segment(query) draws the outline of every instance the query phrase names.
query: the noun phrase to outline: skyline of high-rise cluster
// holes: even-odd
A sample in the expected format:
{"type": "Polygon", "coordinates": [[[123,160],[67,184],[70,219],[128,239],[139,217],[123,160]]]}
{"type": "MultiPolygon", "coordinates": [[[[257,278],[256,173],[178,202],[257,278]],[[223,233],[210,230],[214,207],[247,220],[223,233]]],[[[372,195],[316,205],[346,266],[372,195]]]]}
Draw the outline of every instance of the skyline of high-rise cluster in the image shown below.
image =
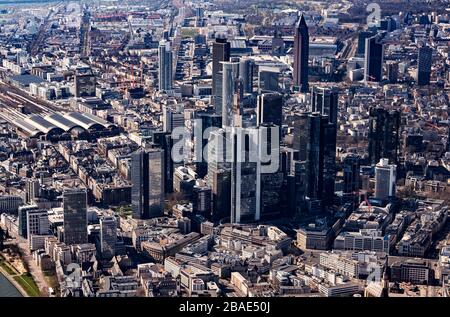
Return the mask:
{"type": "Polygon", "coordinates": [[[441,0],[384,1],[378,4],[359,0],[290,2],[195,0],[56,1],[0,3],[0,273],[0,298],[3,290],[24,296],[61,297],[216,297],[226,300],[238,297],[263,297],[258,308],[271,297],[449,297],[450,288],[450,224],[448,220],[450,197],[450,111],[449,14],[441,0]]]}

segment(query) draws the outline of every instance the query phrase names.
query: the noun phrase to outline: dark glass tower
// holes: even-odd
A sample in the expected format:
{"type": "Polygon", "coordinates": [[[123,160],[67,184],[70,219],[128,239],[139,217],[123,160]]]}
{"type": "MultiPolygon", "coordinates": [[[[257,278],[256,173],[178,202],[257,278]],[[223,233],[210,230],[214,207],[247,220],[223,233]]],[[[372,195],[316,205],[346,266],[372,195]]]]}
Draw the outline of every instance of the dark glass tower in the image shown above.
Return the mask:
{"type": "Polygon", "coordinates": [[[431,48],[427,46],[424,46],[419,48],[418,53],[418,61],[417,80],[417,84],[420,86],[429,85],[430,83],[430,79],[432,60],[432,48],[431,48]]]}
{"type": "Polygon", "coordinates": [[[382,80],[383,68],[383,58],[384,52],[383,45],[378,35],[373,37],[367,38],[365,44],[365,59],[364,80],[369,81],[378,82],[382,80]]]}
{"type": "Polygon", "coordinates": [[[388,158],[391,164],[397,163],[397,159],[399,146],[400,122],[400,113],[397,111],[389,111],[382,108],[371,108],[369,112],[369,130],[368,134],[369,142],[369,159],[371,164],[377,164],[381,158],[388,158]]]}
{"type": "Polygon", "coordinates": [[[87,194],[85,189],[66,189],[63,194],[64,229],[64,241],[67,245],[88,243],[87,224],[88,226],[87,217],[87,194]]]}
{"type": "MultiPolygon", "coordinates": [[[[301,185],[301,190],[296,190],[296,195],[303,195],[305,200],[314,201],[320,201],[325,205],[331,204],[334,196],[335,171],[336,141],[336,125],[329,122],[328,116],[323,116],[319,113],[305,113],[298,117],[294,124],[294,134],[300,134],[300,136],[294,139],[294,149],[299,150],[299,160],[295,167],[296,181],[296,186],[301,185]]],[[[296,197],[297,201],[301,197],[296,197]]]]}
{"type": "Polygon", "coordinates": [[[356,54],[360,56],[363,56],[365,53],[365,44],[366,39],[371,37],[375,35],[374,32],[368,31],[363,31],[358,34],[358,39],[357,50],[356,54]]]}
{"type": "Polygon", "coordinates": [[[343,163],[343,192],[347,194],[353,194],[357,195],[359,190],[360,168],[360,160],[358,155],[353,154],[349,154],[344,158],[343,163]]]}
{"type": "Polygon", "coordinates": [[[308,70],[309,48],[309,37],[308,28],[304,16],[302,15],[297,25],[295,30],[294,41],[294,67],[293,69],[294,85],[298,87],[301,92],[308,92],[308,70]]]}
{"type": "Polygon", "coordinates": [[[208,165],[203,156],[206,151],[205,149],[208,143],[208,141],[212,128],[221,128],[222,124],[222,116],[212,113],[204,112],[200,112],[196,114],[198,120],[195,124],[201,123],[201,135],[195,135],[195,142],[199,152],[195,153],[203,159],[196,163],[196,170],[198,177],[202,178],[207,175],[208,169],[208,165]],[[206,133],[205,131],[210,131],[206,133]]]}
{"type": "Polygon", "coordinates": [[[163,216],[164,190],[164,151],[159,149],[151,149],[147,151],[139,150],[133,153],[131,157],[131,172],[132,192],[131,196],[132,200],[133,218],[138,219],[146,219],[163,216]]]}
{"type": "Polygon", "coordinates": [[[216,106],[216,113],[221,115],[222,107],[222,71],[223,67],[221,62],[228,62],[230,58],[230,43],[224,38],[217,38],[213,44],[212,59],[212,92],[214,105],[216,106]]]}
{"type": "Polygon", "coordinates": [[[278,93],[263,93],[258,96],[257,105],[257,124],[260,125],[264,123],[268,124],[271,123],[279,127],[283,126],[282,125],[282,116],[283,96],[278,93]]]}
{"type": "Polygon", "coordinates": [[[152,137],[152,141],[155,146],[164,150],[164,163],[165,167],[164,180],[164,185],[165,193],[173,193],[173,180],[174,166],[174,162],[172,158],[171,153],[174,142],[170,132],[158,131],[152,131],[151,133],[152,137]]]}
{"type": "Polygon", "coordinates": [[[159,44],[158,51],[159,64],[158,73],[159,85],[158,87],[160,91],[168,90],[172,89],[173,73],[173,65],[172,67],[173,59],[173,55],[170,46],[169,42],[163,41],[159,44]]]}
{"type": "Polygon", "coordinates": [[[253,61],[249,59],[241,59],[239,63],[239,77],[242,79],[243,83],[243,92],[246,93],[252,93],[253,91],[253,61]]]}
{"type": "Polygon", "coordinates": [[[339,95],[337,89],[333,88],[313,87],[311,90],[311,112],[319,112],[320,114],[328,116],[331,123],[337,124],[338,106],[338,101],[339,95]]]}

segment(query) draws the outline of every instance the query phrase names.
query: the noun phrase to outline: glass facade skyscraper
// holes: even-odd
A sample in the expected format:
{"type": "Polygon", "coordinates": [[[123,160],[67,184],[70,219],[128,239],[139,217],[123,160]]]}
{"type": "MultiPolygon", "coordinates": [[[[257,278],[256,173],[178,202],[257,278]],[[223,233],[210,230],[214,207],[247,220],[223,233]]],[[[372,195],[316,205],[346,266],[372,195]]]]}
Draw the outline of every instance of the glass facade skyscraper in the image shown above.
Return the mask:
{"type": "Polygon", "coordinates": [[[79,189],[66,189],[63,194],[64,229],[64,241],[67,245],[88,243],[87,224],[88,226],[87,217],[87,193],[85,189],[79,189]]]}
{"type": "Polygon", "coordinates": [[[149,149],[147,150],[138,150],[132,154],[131,163],[131,173],[132,191],[131,195],[132,201],[133,218],[138,219],[146,219],[163,216],[164,192],[164,150],[156,149],[149,149]]]}

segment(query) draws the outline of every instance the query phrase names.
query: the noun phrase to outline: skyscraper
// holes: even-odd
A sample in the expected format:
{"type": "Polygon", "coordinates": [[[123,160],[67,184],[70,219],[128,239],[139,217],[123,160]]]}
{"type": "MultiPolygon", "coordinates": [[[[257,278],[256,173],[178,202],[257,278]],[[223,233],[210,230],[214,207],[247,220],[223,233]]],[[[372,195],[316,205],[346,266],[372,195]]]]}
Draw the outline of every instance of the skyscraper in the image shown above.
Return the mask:
{"type": "Polygon", "coordinates": [[[236,223],[253,222],[260,219],[261,187],[261,182],[260,163],[251,159],[252,148],[256,149],[258,145],[258,135],[247,132],[247,129],[233,128],[231,134],[231,150],[232,154],[231,173],[231,222],[236,223]]]}
{"type": "Polygon", "coordinates": [[[217,38],[213,44],[212,53],[212,91],[213,101],[216,110],[216,114],[222,114],[222,66],[221,62],[228,62],[230,58],[230,43],[224,38],[217,38]]]}
{"type": "Polygon", "coordinates": [[[388,61],[387,64],[387,76],[389,83],[393,83],[392,84],[396,83],[398,79],[399,67],[399,63],[396,61],[388,61]]]}
{"type": "Polygon", "coordinates": [[[208,163],[208,186],[213,188],[212,180],[214,175],[213,174],[222,169],[229,170],[231,165],[230,142],[230,138],[229,133],[227,133],[225,129],[219,129],[211,132],[208,141],[208,145],[207,154],[206,158],[208,163]]]}
{"type": "Polygon", "coordinates": [[[396,165],[390,164],[388,159],[382,158],[376,166],[375,169],[375,198],[384,200],[389,198],[395,196],[396,180],[396,165]]]}
{"type": "Polygon", "coordinates": [[[180,112],[177,112],[171,109],[166,105],[164,105],[163,108],[163,128],[165,132],[171,132],[176,128],[185,126],[184,113],[180,112]]]}
{"type": "Polygon", "coordinates": [[[231,126],[233,119],[233,112],[234,96],[238,89],[239,71],[239,62],[222,62],[222,113],[222,126],[231,126]]]}
{"type": "Polygon", "coordinates": [[[370,164],[377,164],[381,158],[388,158],[390,163],[396,163],[398,154],[400,129],[400,113],[395,110],[391,111],[378,107],[369,109],[369,133],[368,131],[369,145],[368,151],[370,164]]]}
{"type": "Polygon", "coordinates": [[[366,39],[365,46],[365,58],[364,79],[366,82],[369,81],[378,82],[382,80],[383,68],[384,48],[380,38],[378,35],[366,39]]]}
{"type": "Polygon", "coordinates": [[[88,243],[87,222],[87,194],[85,189],[80,189],[76,188],[74,189],[68,189],[64,190],[63,195],[64,226],[64,241],[67,245],[88,243]]]}
{"type": "Polygon", "coordinates": [[[212,194],[212,202],[213,206],[212,219],[215,221],[225,218],[230,217],[231,203],[231,183],[230,154],[228,149],[231,147],[226,143],[230,141],[227,139],[227,134],[225,129],[219,129],[211,132],[208,141],[207,156],[206,158],[208,163],[207,165],[208,171],[207,186],[211,188],[212,194]]]}
{"type": "Polygon", "coordinates": [[[165,170],[164,179],[164,187],[165,193],[169,193],[173,192],[173,182],[174,162],[171,153],[174,142],[170,132],[156,131],[151,131],[153,145],[158,148],[162,149],[164,152],[164,172],[165,170]]]}
{"type": "Polygon", "coordinates": [[[165,174],[164,161],[164,150],[158,149],[148,149],[146,150],[139,150],[133,153],[131,157],[131,172],[132,192],[131,196],[132,200],[133,218],[138,219],[146,219],[163,216],[164,192],[164,178],[165,174]]]}
{"type": "Polygon", "coordinates": [[[247,58],[242,58],[239,62],[239,76],[242,80],[243,84],[243,92],[246,93],[252,93],[253,91],[253,61],[247,58]]]}
{"type": "Polygon", "coordinates": [[[309,135],[308,124],[309,113],[305,112],[297,114],[294,123],[293,149],[297,151],[299,156],[298,159],[302,161],[306,160],[306,149],[309,135]]]}
{"type": "Polygon", "coordinates": [[[212,178],[211,181],[212,186],[211,190],[212,194],[212,221],[218,221],[221,219],[230,217],[231,203],[231,169],[219,169],[211,172],[208,176],[212,178]]]}
{"type": "Polygon", "coordinates": [[[280,72],[278,68],[274,67],[260,66],[258,68],[258,86],[259,90],[264,91],[271,91],[276,92],[280,90],[279,79],[280,72]]]}
{"type": "Polygon", "coordinates": [[[39,197],[40,195],[40,181],[37,179],[27,179],[26,182],[26,199],[27,203],[33,203],[35,199],[39,197]]]}
{"type": "Polygon", "coordinates": [[[100,236],[101,256],[106,259],[112,258],[115,254],[117,238],[117,229],[116,218],[112,216],[105,216],[100,219],[100,236]]]}
{"type": "Polygon", "coordinates": [[[192,200],[193,206],[193,212],[196,214],[200,214],[210,219],[211,217],[211,204],[212,192],[210,187],[208,187],[204,181],[197,181],[193,188],[192,200]]]}
{"type": "Polygon", "coordinates": [[[428,85],[430,84],[430,79],[432,60],[432,55],[433,51],[431,47],[427,46],[423,46],[419,48],[418,53],[418,62],[417,79],[417,83],[419,86],[428,85]]]}
{"type": "Polygon", "coordinates": [[[299,164],[295,165],[296,174],[300,179],[296,181],[297,184],[301,183],[303,193],[305,201],[309,204],[308,209],[309,211],[313,205],[328,205],[332,203],[334,195],[334,188],[336,168],[335,166],[336,146],[336,125],[329,122],[328,116],[323,116],[319,113],[311,113],[307,114],[303,114],[296,119],[294,126],[294,134],[301,134],[294,142],[294,149],[299,150],[299,164]]]}
{"type": "Polygon", "coordinates": [[[159,85],[158,87],[160,91],[168,90],[172,89],[173,73],[173,58],[171,49],[170,42],[166,41],[161,41],[158,48],[158,56],[159,62],[158,75],[159,85]]]}
{"type": "Polygon", "coordinates": [[[201,155],[201,160],[197,159],[196,168],[197,175],[202,179],[207,173],[208,164],[203,157],[203,153],[207,151],[206,146],[207,146],[209,137],[212,129],[215,128],[219,129],[222,125],[222,116],[212,113],[203,112],[199,112],[195,114],[199,121],[194,121],[194,128],[199,128],[200,135],[194,134],[195,143],[198,148],[197,149],[196,157],[201,155]],[[196,125],[201,123],[201,129],[196,125]]]}
{"type": "Polygon", "coordinates": [[[299,87],[300,92],[307,92],[309,88],[308,87],[308,70],[309,48],[309,34],[307,25],[304,16],[302,15],[297,25],[295,30],[294,41],[294,66],[293,70],[294,84],[295,86],[299,87]]]}
{"type": "Polygon", "coordinates": [[[360,173],[360,160],[358,155],[354,154],[348,154],[344,159],[342,163],[344,178],[344,185],[342,191],[346,197],[353,197],[352,200],[356,202],[359,195],[360,173]]]}
{"type": "Polygon", "coordinates": [[[271,123],[281,128],[282,124],[282,115],[283,97],[281,94],[274,92],[264,92],[258,96],[257,103],[257,124],[259,125],[263,123],[271,123]]]}
{"type": "Polygon", "coordinates": [[[344,180],[343,185],[343,192],[346,194],[351,194],[358,195],[359,190],[360,178],[360,159],[358,155],[353,154],[349,154],[344,158],[343,163],[343,176],[344,180]]]}
{"type": "Polygon", "coordinates": [[[363,31],[358,34],[358,39],[357,50],[356,54],[360,56],[363,56],[365,53],[365,49],[366,39],[374,36],[375,34],[374,32],[370,31],[363,31]]]}
{"type": "Polygon", "coordinates": [[[338,101],[339,97],[338,90],[335,88],[313,87],[311,90],[311,97],[310,112],[319,112],[320,114],[328,116],[330,122],[336,124],[337,124],[338,108],[338,101]]]}
{"type": "MultiPolygon", "coordinates": [[[[261,219],[267,219],[281,216],[284,212],[282,207],[283,199],[285,198],[283,189],[284,183],[284,175],[282,167],[280,163],[278,163],[275,169],[266,173],[263,168],[269,164],[276,164],[276,162],[270,162],[261,162],[261,186],[260,193],[261,191],[260,215],[261,219]]],[[[260,151],[274,153],[280,157],[281,157],[280,150],[278,142],[274,142],[272,132],[272,128],[280,128],[272,123],[261,123],[258,128],[260,133],[264,132],[266,136],[259,139],[258,144],[260,151]],[[260,147],[264,144],[268,145],[267,150],[260,147]]],[[[279,157],[278,161],[280,161],[279,157]]]]}

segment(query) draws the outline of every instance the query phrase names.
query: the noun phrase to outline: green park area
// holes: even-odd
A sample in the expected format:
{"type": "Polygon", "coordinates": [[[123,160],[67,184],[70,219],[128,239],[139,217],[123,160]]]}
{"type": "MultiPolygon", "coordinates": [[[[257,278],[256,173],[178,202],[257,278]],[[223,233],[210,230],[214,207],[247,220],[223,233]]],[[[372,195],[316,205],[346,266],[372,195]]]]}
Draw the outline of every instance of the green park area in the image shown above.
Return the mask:
{"type": "Polygon", "coordinates": [[[27,273],[23,273],[25,274],[15,276],[13,277],[14,279],[30,297],[39,297],[40,293],[39,289],[31,275],[31,274],[27,273]]]}
{"type": "Polygon", "coordinates": [[[0,266],[7,274],[11,275],[15,275],[18,273],[10,266],[2,255],[0,255],[0,266]]]}

